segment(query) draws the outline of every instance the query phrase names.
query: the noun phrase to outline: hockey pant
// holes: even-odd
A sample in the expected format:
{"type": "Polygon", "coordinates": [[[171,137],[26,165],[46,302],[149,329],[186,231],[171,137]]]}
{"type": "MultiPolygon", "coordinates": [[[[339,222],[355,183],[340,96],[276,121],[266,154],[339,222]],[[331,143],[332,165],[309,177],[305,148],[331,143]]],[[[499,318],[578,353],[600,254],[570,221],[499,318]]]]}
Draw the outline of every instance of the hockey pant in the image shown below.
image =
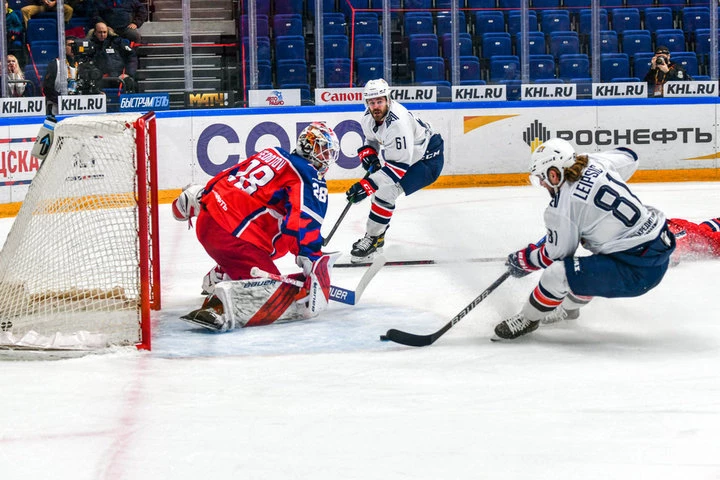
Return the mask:
{"type": "Polygon", "coordinates": [[[306,281],[302,288],[288,283],[267,279],[224,281],[215,285],[215,294],[222,304],[223,315],[228,323],[228,329],[250,326],[268,325],[278,321],[290,321],[315,317],[328,306],[330,291],[330,272],[333,260],[330,255],[324,255],[314,263],[310,276],[306,280],[301,272],[288,277],[292,279],[306,281]]]}
{"type": "Polygon", "coordinates": [[[398,183],[380,186],[373,196],[370,212],[365,231],[372,236],[379,236],[387,229],[393,214],[397,198],[403,193],[407,196],[435,182],[440,175],[444,164],[444,142],[440,135],[436,134],[431,139],[423,159],[412,165],[398,183]]]}
{"type": "Polygon", "coordinates": [[[537,286],[531,293],[522,310],[524,317],[532,321],[540,320],[561,304],[568,310],[576,309],[586,304],[595,296],[610,298],[641,296],[659,284],[667,270],[670,256],[675,248],[674,236],[665,228],[660,235],[654,240],[631,250],[609,254],[599,254],[583,257],[568,257],[561,261],[555,262],[545,269],[537,286]]]}
{"type": "Polygon", "coordinates": [[[720,256],[720,219],[714,219],[698,224],[682,219],[673,218],[668,220],[668,227],[675,235],[677,244],[677,248],[672,256],[672,263],[678,263],[681,261],[688,261],[716,257],[720,256]]]}

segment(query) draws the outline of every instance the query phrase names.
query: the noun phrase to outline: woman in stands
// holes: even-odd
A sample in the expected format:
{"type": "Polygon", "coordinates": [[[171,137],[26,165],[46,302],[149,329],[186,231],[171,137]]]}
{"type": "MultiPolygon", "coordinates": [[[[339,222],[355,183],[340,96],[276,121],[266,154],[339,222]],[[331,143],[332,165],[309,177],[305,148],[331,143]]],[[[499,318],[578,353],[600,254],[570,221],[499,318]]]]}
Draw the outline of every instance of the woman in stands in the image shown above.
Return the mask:
{"type": "Polygon", "coordinates": [[[20,67],[18,60],[13,54],[7,56],[8,82],[8,88],[9,96],[14,97],[22,97],[25,93],[26,84],[24,74],[20,67]]]}

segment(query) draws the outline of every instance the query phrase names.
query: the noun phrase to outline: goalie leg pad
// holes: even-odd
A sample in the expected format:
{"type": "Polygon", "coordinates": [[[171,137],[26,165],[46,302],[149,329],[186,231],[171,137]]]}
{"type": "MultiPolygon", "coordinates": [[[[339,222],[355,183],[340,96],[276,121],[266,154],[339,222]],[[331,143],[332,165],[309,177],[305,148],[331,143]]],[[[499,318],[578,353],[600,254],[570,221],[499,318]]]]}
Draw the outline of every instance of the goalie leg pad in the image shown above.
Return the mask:
{"type": "Polygon", "coordinates": [[[220,282],[216,285],[215,294],[223,305],[224,315],[229,317],[239,327],[266,325],[279,321],[295,320],[303,317],[298,312],[296,308],[290,308],[294,303],[295,297],[299,291],[299,287],[268,279],[256,279],[220,282]]]}

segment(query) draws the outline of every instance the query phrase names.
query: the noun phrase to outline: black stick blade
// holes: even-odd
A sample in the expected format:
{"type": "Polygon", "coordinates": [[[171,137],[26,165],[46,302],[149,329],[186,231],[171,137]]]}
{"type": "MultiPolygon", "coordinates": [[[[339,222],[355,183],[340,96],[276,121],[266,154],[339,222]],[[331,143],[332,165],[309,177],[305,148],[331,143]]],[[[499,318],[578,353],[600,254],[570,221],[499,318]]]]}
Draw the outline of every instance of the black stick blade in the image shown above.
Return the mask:
{"type": "Polygon", "coordinates": [[[435,335],[418,335],[394,329],[389,329],[385,336],[388,340],[405,345],[418,347],[427,346],[433,343],[435,335]]]}

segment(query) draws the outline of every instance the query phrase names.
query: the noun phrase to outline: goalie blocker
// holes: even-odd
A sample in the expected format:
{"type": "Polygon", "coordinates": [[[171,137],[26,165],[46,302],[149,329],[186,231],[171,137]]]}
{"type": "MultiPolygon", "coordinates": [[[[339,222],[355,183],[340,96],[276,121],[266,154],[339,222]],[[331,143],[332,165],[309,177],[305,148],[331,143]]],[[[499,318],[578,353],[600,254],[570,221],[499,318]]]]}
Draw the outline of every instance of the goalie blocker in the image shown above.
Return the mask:
{"type": "Polygon", "coordinates": [[[330,271],[339,254],[326,254],[314,263],[310,274],[307,278],[301,273],[290,275],[289,279],[303,281],[303,286],[271,279],[256,279],[218,282],[215,286],[214,294],[207,296],[202,308],[189,313],[180,319],[216,332],[224,332],[237,328],[272,324],[278,321],[290,321],[311,318],[316,316],[327,307],[330,297],[330,271]]]}

